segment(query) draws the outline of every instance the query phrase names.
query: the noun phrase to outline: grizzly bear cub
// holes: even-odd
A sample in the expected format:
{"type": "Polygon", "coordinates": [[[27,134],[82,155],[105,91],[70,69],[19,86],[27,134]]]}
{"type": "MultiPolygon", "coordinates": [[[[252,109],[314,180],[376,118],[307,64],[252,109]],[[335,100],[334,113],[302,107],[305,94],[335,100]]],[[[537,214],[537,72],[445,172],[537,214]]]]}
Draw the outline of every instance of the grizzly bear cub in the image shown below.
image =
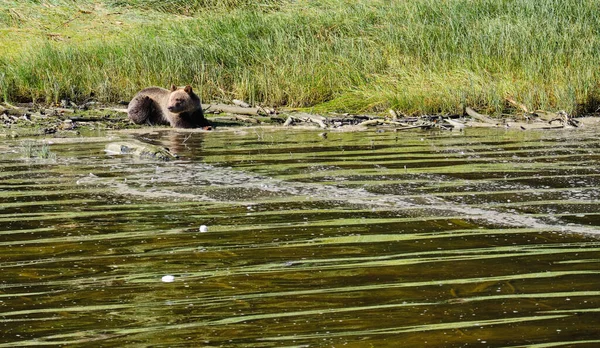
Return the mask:
{"type": "Polygon", "coordinates": [[[180,128],[186,128],[209,127],[211,126],[204,116],[201,104],[200,98],[193,92],[192,87],[188,85],[183,88],[178,88],[173,84],[170,91],[159,87],[150,87],[138,92],[128,105],[128,116],[135,124],[165,125],[169,124],[173,127],[180,128]]]}

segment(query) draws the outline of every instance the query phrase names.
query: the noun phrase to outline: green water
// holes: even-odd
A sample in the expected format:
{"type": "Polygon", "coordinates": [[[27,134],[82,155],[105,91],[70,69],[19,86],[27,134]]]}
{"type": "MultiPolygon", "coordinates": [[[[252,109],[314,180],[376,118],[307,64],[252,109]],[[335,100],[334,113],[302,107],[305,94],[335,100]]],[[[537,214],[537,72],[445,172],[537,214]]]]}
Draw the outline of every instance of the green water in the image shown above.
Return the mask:
{"type": "Polygon", "coordinates": [[[325,139],[316,131],[249,129],[203,133],[151,132],[137,135],[111,134],[109,138],[45,139],[55,157],[24,159],[23,140],[0,140],[0,347],[52,346],[155,347],[508,347],[599,346],[600,336],[600,140],[595,129],[552,132],[497,130],[468,130],[462,133],[394,132],[329,133],[325,139]],[[164,162],[104,154],[108,142],[131,138],[165,146],[180,155],[179,161],[164,162]],[[174,282],[162,282],[165,275],[173,275],[174,282]],[[199,231],[201,224],[208,227],[206,234],[199,231]]]}

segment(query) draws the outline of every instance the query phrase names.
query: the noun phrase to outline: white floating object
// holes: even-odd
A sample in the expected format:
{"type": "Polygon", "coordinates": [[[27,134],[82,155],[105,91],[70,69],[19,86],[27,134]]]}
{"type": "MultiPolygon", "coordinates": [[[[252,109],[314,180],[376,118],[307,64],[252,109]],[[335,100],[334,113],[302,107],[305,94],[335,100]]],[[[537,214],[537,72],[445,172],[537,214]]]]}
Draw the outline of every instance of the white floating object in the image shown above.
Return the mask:
{"type": "Polygon", "coordinates": [[[175,279],[176,278],[172,275],[166,275],[162,277],[161,280],[163,282],[169,283],[174,281],[175,279]]]}
{"type": "Polygon", "coordinates": [[[201,225],[199,229],[199,231],[203,233],[208,232],[208,227],[205,225],[201,225]]]}

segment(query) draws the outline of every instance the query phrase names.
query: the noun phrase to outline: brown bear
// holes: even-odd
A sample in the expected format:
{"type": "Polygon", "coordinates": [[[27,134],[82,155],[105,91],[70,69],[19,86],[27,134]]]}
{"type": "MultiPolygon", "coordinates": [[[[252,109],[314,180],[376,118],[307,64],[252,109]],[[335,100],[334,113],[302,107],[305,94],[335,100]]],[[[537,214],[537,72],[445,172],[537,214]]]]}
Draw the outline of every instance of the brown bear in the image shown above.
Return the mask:
{"type": "Polygon", "coordinates": [[[188,85],[183,88],[178,88],[173,84],[170,91],[159,87],[151,87],[144,89],[136,94],[129,104],[127,110],[129,119],[137,124],[164,125],[168,124],[176,128],[195,128],[199,127],[210,128],[211,126],[204,116],[201,104],[200,98],[193,92],[192,87],[188,85]]]}

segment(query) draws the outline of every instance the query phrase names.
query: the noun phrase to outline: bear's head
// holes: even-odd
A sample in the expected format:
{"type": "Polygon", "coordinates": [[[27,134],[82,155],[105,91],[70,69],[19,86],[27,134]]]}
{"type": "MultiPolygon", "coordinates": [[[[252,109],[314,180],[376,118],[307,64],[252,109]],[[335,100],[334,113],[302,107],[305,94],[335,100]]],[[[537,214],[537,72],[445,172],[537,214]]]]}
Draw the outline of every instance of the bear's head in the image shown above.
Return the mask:
{"type": "Polygon", "coordinates": [[[171,88],[171,93],[169,97],[167,108],[169,112],[177,114],[185,112],[192,112],[200,108],[201,108],[201,102],[199,97],[193,92],[192,87],[188,85],[183,88],[178,88],[173,84],[171,88]]]}

